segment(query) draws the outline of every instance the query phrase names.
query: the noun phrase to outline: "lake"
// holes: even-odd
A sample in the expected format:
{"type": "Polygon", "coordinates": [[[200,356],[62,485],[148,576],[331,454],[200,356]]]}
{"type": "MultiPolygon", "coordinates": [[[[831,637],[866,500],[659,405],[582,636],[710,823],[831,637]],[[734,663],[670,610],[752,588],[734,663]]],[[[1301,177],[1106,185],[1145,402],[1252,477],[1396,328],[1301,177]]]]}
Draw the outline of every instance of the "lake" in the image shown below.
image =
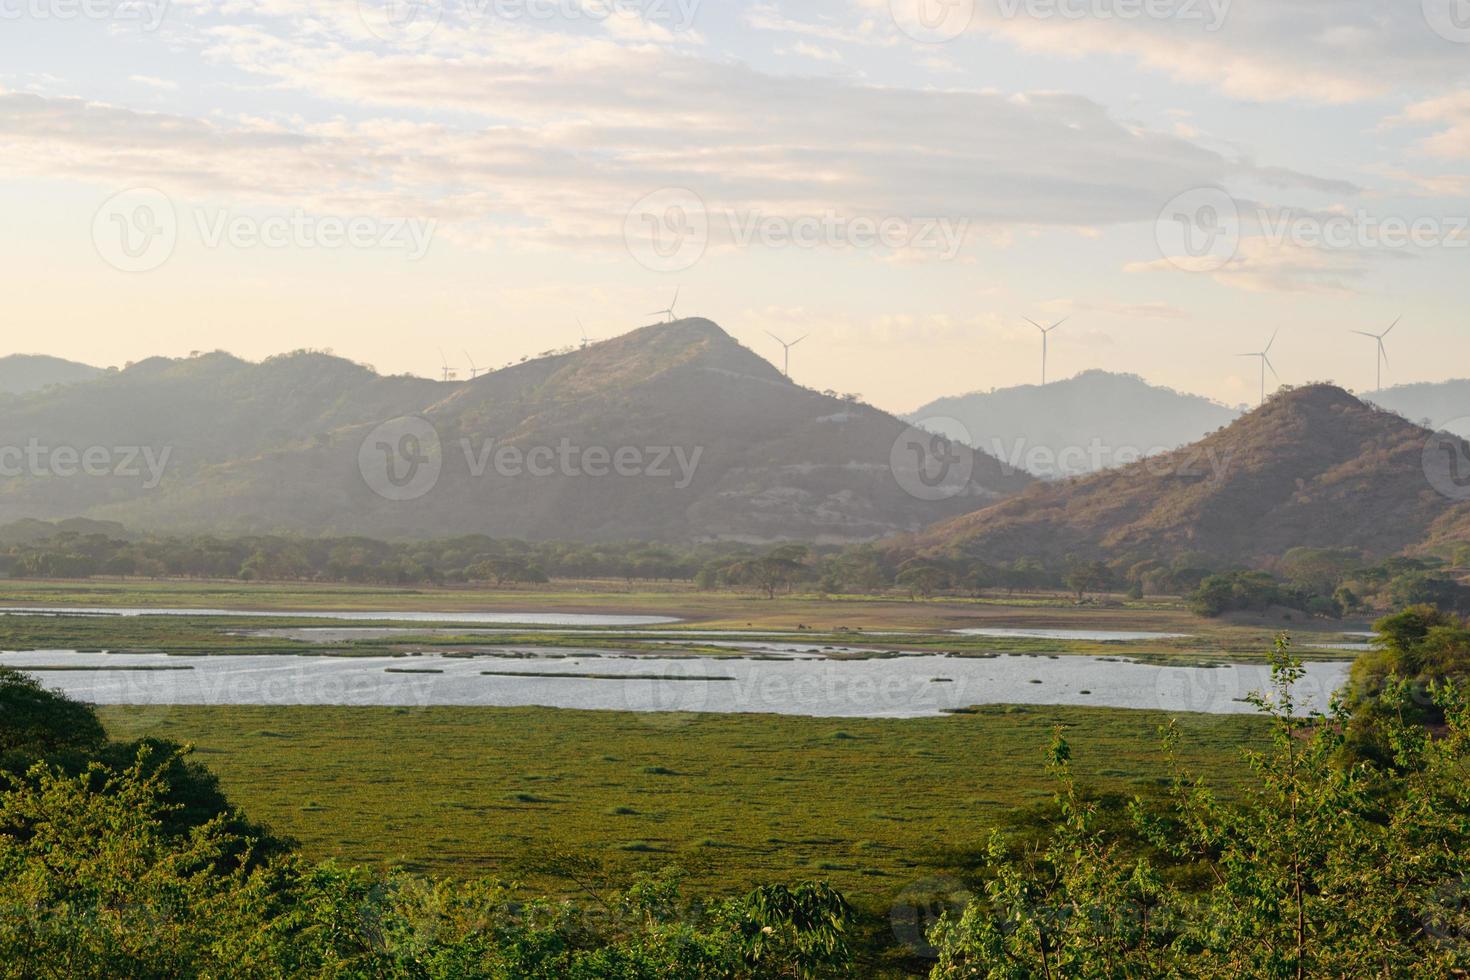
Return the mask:
{"type": "MultiPolygon", "coordinates": [[[[574,654],[526,649],[521,656],[444,657],[214,656],[171,657],[159,654],[115,654],[38,651],[0,654],[0,666],[93,668],[35,672],[44,685],[96,704],[171,705],[344,705],[420,707],[442,705],[529,706],[645,712],[755,712],[830,717],[923,717],[980,704],[1081,705],[1234,714],[1253,710],[1240,699],[1269,685],[1268,666],[1166,667],[1096,657],[1011,655],[974,658],[928,655],[853,661],[801,658],[788,660],[630,655],[613,650],[574,654]]],[[[1347,679],[1347,662],[1313,662],[1296,692],[1304,707],[1326,708],[1330,694],[1347,679]]]]}
{"type": "Polygon", "coordinates": [[[133,617],[142,616],[188,616],[266,618],[297,618],[354,621],[515,624],[538,626],[595,627],[645,626],[678,623],[680,619],[664,616],[552,613],[491,612],[355,611],[277,611],[136,607],[0,607],[0,614],[107,616],[133,617]]]}

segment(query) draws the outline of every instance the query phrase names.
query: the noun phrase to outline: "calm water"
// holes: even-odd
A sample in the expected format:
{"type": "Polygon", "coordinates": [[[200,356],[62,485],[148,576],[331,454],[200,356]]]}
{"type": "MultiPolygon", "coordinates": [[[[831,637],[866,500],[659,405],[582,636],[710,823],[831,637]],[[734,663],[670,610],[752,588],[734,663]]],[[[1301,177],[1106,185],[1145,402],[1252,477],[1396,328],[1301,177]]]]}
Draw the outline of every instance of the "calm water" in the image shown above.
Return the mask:
{"type": "Polygon", "coordinates": [[[1023,638],[1113,642],[1138,642],[1151,640],[1188,638],[1188,634],[1160,632],[1110,630],[998,628],[969,628],[953,630],[955,634],[962,635],[1001,638],[1023,638]]]}
{"type": "Polygon", "coordinates": [[[0,614],[82,615],[131,617],[142,616],[221,616],[255,618],[300,618],[348,621],[380,621],[401,622],[519,624],[542,626],[579,626],[600,627],[643,626],[678,623],[679,619],[658,616],[552,613],[484,612],[356,611],[276,611],[134,607],[0,607],[0,614]]]}
{"type": "MultiPolygon", "coordinates": [[[[1238,699],[1267,686],[1270,672],[1264,665],[1233,665],[1217,668],[1163,667],[1087,657],[1025,657],[970,658],[925,656],[863,661],[670,658],[604,652],[599,656],[445,658],[441,656],[383,657],[210,656],[190,657],[38,651],[0,655],[3,666],[192,667],[188,670],[128,670],[36,671],[45,685],[92,703],[153,705],[196,704],[415,706],[444,705],[528,706],[637,711],[757,712],[834,717],[921,717],[978,704],[1084,705],[1220,713],[1250,712],[1238,699]],[[609,679],[569,676],[589,673],[614,676],[609,679]]],[[[1325,707],[1329,694],[1347,679],[1347,663],[1310,663],[1297,693],[1305,707],[1325,707]]]]}

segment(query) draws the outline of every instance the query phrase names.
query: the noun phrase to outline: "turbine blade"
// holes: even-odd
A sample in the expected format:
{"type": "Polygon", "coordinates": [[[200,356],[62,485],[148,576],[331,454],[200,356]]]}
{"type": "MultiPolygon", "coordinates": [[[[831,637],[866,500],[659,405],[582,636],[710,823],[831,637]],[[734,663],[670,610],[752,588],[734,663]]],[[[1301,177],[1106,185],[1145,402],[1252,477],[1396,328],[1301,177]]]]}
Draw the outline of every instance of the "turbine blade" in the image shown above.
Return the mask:
{"type": "Polygon", "coordinates": [[[1044,334],[1047,332],[1047,328],[1042,327],[1040,324],[1028,317],[1023,317],[1023,319],[1034,326],[1044,334]]]}
{"type": "Polygon", "coordinates": [[[1047,332],[1055,329],[1065,323],[1071,317],[1067,316],[1069,317],[1065,317],[1051,325],[1051,327],[1047,328],[1047,332]]]}
{"type": "Polygon", "coordinates": [[[1395,319],[1388,329],[1380,336],[1380,339],[1389,335],[1399,323],[1403,317],[1400,317],[1395,319]]]}
{"type": "Polygon", "coordinates": [[[1372,338],[1376,340],[1381,339],[1379,335],[1374,334],[1364,331],[1356,330],[1352,330],[1349,332],[1359,335],[1372,338]]]}
{"type": "Polygon", "coordinates": [[[1280,331],[1279,327],[1273,334],[1270,340],[1261,354],[1268,354],[1278,336],[1280,331]]]}
{"type": "Polygon", "coordinates": [[[1386,351],[1386,347],[1383,343],[1382,339],[1380,338],[1378,343],[1380,356],[1385,364],[1389,363],[1389,358],[1386,351]]]}
{"type": "Polygon", "coordinates": [[[1272,375],[1280,381],[1279,375],[1267,357],[1263,353],[1262,358],[1264,363],[1270,370],[1272,375]]]}
{"type": "Polygon", "coordinates": [[[808,337],[810,335],[804,335],[793,342],[787,347],[794,347],[808,337]]]}
{"type": "Polygon", "coordinates": [[[785,346],[785,342],[779,337],[770,331],[765,332],[773,339],[784,346],[785,346]]]}

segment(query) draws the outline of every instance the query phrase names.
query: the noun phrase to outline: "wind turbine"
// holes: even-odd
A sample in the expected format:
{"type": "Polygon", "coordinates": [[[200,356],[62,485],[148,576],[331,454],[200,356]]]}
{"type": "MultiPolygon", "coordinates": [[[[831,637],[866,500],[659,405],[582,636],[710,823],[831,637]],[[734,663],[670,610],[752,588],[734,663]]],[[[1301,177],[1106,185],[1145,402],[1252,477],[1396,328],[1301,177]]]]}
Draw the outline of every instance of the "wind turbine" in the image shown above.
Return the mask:
{"type": "Polygon", "coordinates": [[[468,353],[468,351],[463,351],[464,354],[470,366],[470,376],[471,380],[475,379],[480,372],[475,363],[468,353]]]}
{"type": "Polygon", "coordinates": [[[808,335],[804,335],[796,340],[788,343],[773,333],[767,331],[768,335],[782,345],[784,350],[783,375],[789,378],[789,357],[790,349],[806,339],[808,335]]]}
{"type": "Polygon", "coordinates": [[[675,319],[675,308],[679,294],[679,287],[676,287],[676,291],[673,299],[667,309],[652,312],[647,315],[666,315],[670,323],[675,319]]]}
{"type": "Polygon", "coordinates": [[[1255,353],[1245,353],[1236,356],[1243,357],[1259,357],[1261,361],[1261,402],[1263,405],[1265,397],[1266,371],[1269,366],[1273,376],[1279,380],[1279,376],[1269,360],[1269,352],[1279,332],[1279,328],[1273,335],[1263,351],[1255,353]]]}
{"type": "Polygon", "coordinates": [[[446,382],[457,379],[457,372],[450,367],[442,348],[438,348],[441,355],[442,369],[442,380],[446,382]]]}
{"type": "Polygon", "coordinates": [[[1398,324],[1403,317],[1399,317],[1382,334],[1375,334],[1364,331],[1354,330],[1349,332],[1375,339],[1377,346],[1377,356],[1375,360],[1377,375],[1376,390],[1382,391],[1382,366],[1388,362],[1384,339],[1398,324]]]}
{"type": "Polygon", "coordinates": [[[581,348],[585,349],[588,345],[590,341],[584,326],[579,317],[575,319],[579,327],[581,338],[581,348]]]}
{"type": "Polygon", "coordinates": [[[1028,317],[1023,317],[1040,331],[1043,339],[1042,358],[1042,385],[1046,385],[1047,367],[1048,341],[1049,333],[1064,323],[1069,318],[1065,317],[1048,327],[1044,327],[1028,317]]]}

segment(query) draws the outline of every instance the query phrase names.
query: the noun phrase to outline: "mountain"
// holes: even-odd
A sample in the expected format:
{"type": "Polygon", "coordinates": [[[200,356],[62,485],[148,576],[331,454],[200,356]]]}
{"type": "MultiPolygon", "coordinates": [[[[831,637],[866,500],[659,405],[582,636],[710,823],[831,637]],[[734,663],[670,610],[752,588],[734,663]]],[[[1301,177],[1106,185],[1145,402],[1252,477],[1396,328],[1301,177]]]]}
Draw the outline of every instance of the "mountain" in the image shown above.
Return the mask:
{"type": "Polygon", "coordinates": [[[966,431],[974,436],[972,444],[1042,478],[1073,476],[1126,463],[1139,458],[1192,443],[1237,418],[1239,412],[1204,398],[1152,385],[1135,375],[1091,370],[1071,378],[1041,386],[1029,385],[938,399],[907,417],[914,424],[926,425],[959,437],[966,431]],[[956,430],[951,420],[964,428],[956,430]]]}
{"type": "MultiPolygon", "coordinates": [[[[902,546],[926,553],[955,553],[996,561],[1032,556],[1056,562],[1071,554],[1089,558],[1169,558],[1191,553],[1218,562],[1262,563],[1296,546],[1358,548],[1371,555],[1390,555],[1441,537],[1465,519],[1467,494],[1451,497],[1443,463],[1425,451],[1431,432],[1360,401],[1335,386],[1319,385],[1284,391],[1224,429],[1182,450],[1086,477],[1036,486],[1010,499],[934,527],[902,546]]],[[[1470,447],[1460,446],[1461,454],[1470,462],[1470,447]]],[[[1457,475],[1470,480],[1470,465],[1457,475]]]]}
{"type": "Polygon", "coordinates": [[[43,355],[18,355],[0,356],[0,395],[11,394],[22,394],[52,386],[70,384],[93,379],[105,373],[101,369],[80,363],[43,355]]]}
{"type": "Polygon", "coordinates": [[[1398,413],[1408,419],[1435,429],[1444,429],[1470,439],[1470,379],[1457,379],[1438,383],[1423,383],[1397,386],[1363,395],[1364,400],[1398,413]]]}
{"type": "Polygon", "coordinates": [[[47,447],[94,448],[102,475],[53,477],[49,463],[0,482],[0,520],[82,516],[142,529],[357,534],[396,538],[480,533],[508,538],[602,540],[623,538],[858,541],[922,528],[1025,488],[1032,480],[964,447],[943,447],[955,474],[937,495],[911,471],[903,422],[881,411],[798,387],[707,319],[689,319],[649,327],[575,351],[547,356],[459,383],[384,376],[328,354],[299,352],[252,364],[221,353],[180,360],[150,359],[86,385],[40,392],[17,400],[0,420],[0,452],[35,436],[47,447]],[[132,451],[132,469],[118,476],[118,463],[132,451]]]}

